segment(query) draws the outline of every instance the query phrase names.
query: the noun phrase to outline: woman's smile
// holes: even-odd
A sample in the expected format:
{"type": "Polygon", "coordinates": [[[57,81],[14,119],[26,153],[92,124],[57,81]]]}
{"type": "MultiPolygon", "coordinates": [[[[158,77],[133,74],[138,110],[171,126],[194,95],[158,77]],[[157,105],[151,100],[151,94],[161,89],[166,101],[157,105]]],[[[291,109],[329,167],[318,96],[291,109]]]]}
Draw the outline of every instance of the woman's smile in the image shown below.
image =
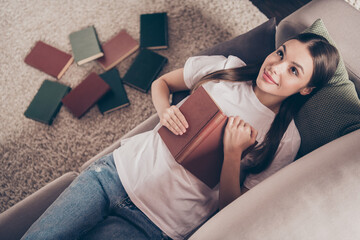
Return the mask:
{"type": "Polygon", "coordinates": [[[271,84],[274,84],[278,86],[279,85],[272,77],[268,72],[264,71],[263,75],[263,79],[267,82],[271,84]]]}

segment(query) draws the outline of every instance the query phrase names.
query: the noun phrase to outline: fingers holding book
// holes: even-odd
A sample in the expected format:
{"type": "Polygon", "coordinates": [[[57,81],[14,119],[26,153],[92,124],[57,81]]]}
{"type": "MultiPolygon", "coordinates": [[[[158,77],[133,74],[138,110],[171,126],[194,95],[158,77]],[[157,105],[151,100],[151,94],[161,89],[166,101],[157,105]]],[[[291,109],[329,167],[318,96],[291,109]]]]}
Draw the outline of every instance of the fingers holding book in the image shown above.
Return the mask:
{"type": "Polygon", "coordinates": [[[160,123],[167,128],[176,135],[181,135],[185,133],[186,132],[186,128],[188,128],[188,124],[184,116],[178,108],[174,105],[165,110],[160,118],[160,123]]]}
{"type": "Polygon", "coordinates": [[[242,153],[244,151],[256,142],[257,130],[253,128],[250,124],[247,123],[239,117],[236,117],[229,117],[227,125],[225,129],[224,138],[223,143],[224,141],[224,154],[232,157],[238,158],[242,153]]]}

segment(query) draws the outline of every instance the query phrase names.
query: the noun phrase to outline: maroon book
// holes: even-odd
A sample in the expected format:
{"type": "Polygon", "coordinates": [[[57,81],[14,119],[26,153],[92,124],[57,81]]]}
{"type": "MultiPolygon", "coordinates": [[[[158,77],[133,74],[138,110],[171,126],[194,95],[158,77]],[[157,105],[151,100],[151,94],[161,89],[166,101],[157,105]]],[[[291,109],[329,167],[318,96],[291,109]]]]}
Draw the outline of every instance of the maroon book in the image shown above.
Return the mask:
{"type": "Polygon", "coordinates": [[[29,53],[25,58],[25,63],[58,79],[60,79],[65,72],[73,62],[73,58],[71,55],[60,50],[41,41],[38,41],[29,53]]]}
{"type": "Polygon", "coordinates": [[[212,188],[219,183],[223,159],[223,135],[227,120],[227,116],[222,112],[203,87],[199,87],[179,108],[188,122],[189,126],[184,135],[175,135],[163,125],[158,131],[161,137],[176,161],[199,179],[212,188]]]}
{"type": "MultiPolygon", "coordinates": [[[[175,135],[163,125],[158,132],[175,160],[195,176],[211,188],[215,187],[219,183],[223,161],[223,136],[228,118],[217,105],[202,86],[192,93],[179,108],[190,126],[183,135],[175,135]]],[[[256,146],[257,142],[242,153],[242,158],[252,150],[256,146]]]]}
{"type": "Polygon", "coordinates": [[[99,76],[93,72],[86,77],[83,81],[68,94],[62,99],[62,103],[73,113],[73,115],[79,118],[85,114],[102,96],[110,90],[110,86],[99,76]]]}
{"type": "Polygon", "coordinates": [[[104,51],[104,56],[98,59],[99,64],[103,67],[103,69],[107,71],[108,70],[112,68],[131,54],[135,52],[139,47],[139,43],[129,35],[126,31],[127,30],[122,30],[116,35],[108,41],[102,45],[103,53],[104,51]]]}

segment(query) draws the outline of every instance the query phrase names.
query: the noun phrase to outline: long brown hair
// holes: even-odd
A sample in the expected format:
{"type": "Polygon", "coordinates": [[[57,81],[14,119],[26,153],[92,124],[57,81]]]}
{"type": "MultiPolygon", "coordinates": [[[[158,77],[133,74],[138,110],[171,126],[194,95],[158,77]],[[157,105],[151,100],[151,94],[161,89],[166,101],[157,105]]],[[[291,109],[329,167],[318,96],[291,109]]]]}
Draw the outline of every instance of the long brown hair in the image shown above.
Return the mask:
{"type": "MultiPolygon", "coordinates": [[[[339,54],[336,48],[329,43],[326,39],[318,35],[310,33],[302,33],[293,38],[307,45],[309,51],[313,59],[314,65],[314,69],[308,87],[315,87],[313,91],[308,95],[302,95],[298,93],[290,96],[283,101],[278,112],[275,117],[268,132],[267,133],[263,142],[254,148],[250,155],[250,161],[242,163],[242,171],[246,174],[251,173],[255,174],[263,171],[271,165],[281,140],[291,121],[306,101],[329,81],[335,72],[339,61],[339,54]]],[[[195,87],[196,88],[200,85],[206,82],[215,80],[236,81],[252,81],[253,85],[256,86],[256,80],[262,64],[255,64],[237,68],[221,70],[209,74],[203,77],[195,87]]]]}

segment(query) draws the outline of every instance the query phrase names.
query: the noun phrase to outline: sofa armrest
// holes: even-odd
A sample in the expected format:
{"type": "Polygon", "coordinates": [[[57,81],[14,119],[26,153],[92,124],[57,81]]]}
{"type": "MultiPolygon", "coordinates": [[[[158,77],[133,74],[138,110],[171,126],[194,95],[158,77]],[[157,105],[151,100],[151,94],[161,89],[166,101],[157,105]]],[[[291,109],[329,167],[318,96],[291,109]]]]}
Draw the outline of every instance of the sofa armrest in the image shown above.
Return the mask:
{"type": "Polygon", "coordinates": [[[190,239],[299,239],[360,239],[360,230],[358,224],[360,220],[360,196],[358,187],[360,179],[360,150],[359,146],[360,138],[360,129],[333,141],[312,152],[276,173],[234,201],[203,225],[190,239]]]}
{"type": "Polygon", "coordinates": [[[27,197],[10,208],[4,212],[0,214],[0,239],[4,240],[11,239],[20,239],[25,233],[28,229],[42,214],[53,202],[70,184],[77,176],[79,174],[75,172],[70,172],[63,175],[34,193],[27,197]]]}

